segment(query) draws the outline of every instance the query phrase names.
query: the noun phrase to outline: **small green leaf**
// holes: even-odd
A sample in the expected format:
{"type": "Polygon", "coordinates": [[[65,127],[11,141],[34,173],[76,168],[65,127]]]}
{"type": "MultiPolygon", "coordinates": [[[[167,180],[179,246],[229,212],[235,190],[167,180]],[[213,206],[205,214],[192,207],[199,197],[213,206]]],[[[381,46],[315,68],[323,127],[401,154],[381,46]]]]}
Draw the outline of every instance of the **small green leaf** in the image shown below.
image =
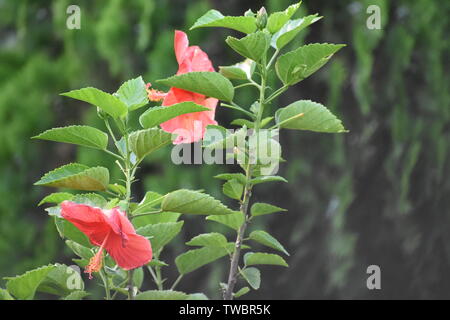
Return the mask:
{"type": "Polygon", "coordinates": [[[269,214],[277,212],[287,211],[287,210],[276,206],[264,203],[254,203],[251,208],[251,215],[253,216],[257,216],[269,214]]]}
{"type": "Polygon", "coordinates": [[[235,119],[229,124],[233,125],[242,126],[240,127],[246,126],[248,128],[254,128],[254,123],[252,121],[245,119],[235,119]]]}
{"type": "Polygon", "coordinates": [[[218,215],[225,215],[234,213],[234,211],[230,209],[214,198],[207,194],[192,190],[180,189],[166,195],[161,205],[162,210],[165,211],[178,212],[184,214],[218,215]]]}
{"type": "Polygon", "coordinates": [[[260,287],[261,280],[260,273],[259,269],[258,269],[254,267],[249,267],[251,268],[246,268],[240,272],[243,277],[247,282],[253,289],[258,290],[260,287]]]}
{"type": "Polygon", "coordinates": [[[229,80],[219,73],[215,72],[190,72],[188,73],[180,74],[165,79],[159,80],[157,82],[168,86],[202,94],[206,96],[229,102],[233,101],[234,93],[234,89],[233,85],[229,80]]]}
{"type": "Polygon", "coordinates": [[[196,104],[190,101],[186,101],[169,106],[159,106],[150,108],[140,116],[139,121],[143,128],[153,128],[162,123],[181,115],[191,113],[205,111],[209,111],[210,109],[206,107],[196,104]]]}
{"type": "Polygon", "coordinates": [[[86,235],[83,233],[78,229],[70,222],[68,220],[57,217],[55,217],[55,224],[57,228],[57,230],[60,236],[64,239],[68,239],[80,244],[85,247],[92,247],[92,245],[86,235]]]}
{"type": "Polygon", "coordinates": [[[233,199],[239,200],[241,197],[243,192],[244,186],[237,180],[233,179],[228,181],[223,185],[223,193],[227,196],[233,199]]]}
{"type": "Polygon", "coordinates": [[[132,111],[144,106],[148,103],[148,101],[146,89],[146,85],[144,81],[141,76],[134,79],[129,80],[122,84],[116,93],[116,95],[122,102],[126,104],[129,110],[132,111]]]}
{"type": "Polygon", "coordinates": [[[341,121],[324,106],[318,103],[307,100],[301,100],[293,103],[284,108],[278,109],[275,115],[276,121],[280,128],[300,130],[305,130],[328,133],[340,133],[347,132],[341,121]]]}
{"type": "Polygon", "coordinates": [[[225,149],[232,148],[235,146],[245,146],[245,138],[247,134],[247,128],[243,127],[237,130],[233,133],[230,133],[227,129],[220,126],[214,125],[208,125],[203,139],[203,147],[211,149],[225,149]]]}
{"type": "Polygon", "coordinates": [[[222,173],[224,174],[219,174],[213,177],[215,178],[225,180],[230,180],[234,179],[238,181],[243,185],[247,184],[246,183],[246,176],[241,173],[222,173]]]}
{"type": "Polygon", "coordinates": [[[271,248],[278,250],[284,253],[289,256],[289,254],[281,244],[280,242],[273,237],[268,233],[264,231],[260,230],[256,231],[254,231],[250,233],[249,238],[271,248]]]}
{"type": "Polygon", "coordinates": [[[151,224],[141,227],[136,230],[137,233],[145,237],[151,237],[151,242],[154,252],[157,252],[170,242],[181,230],[184,223],[184,221],[177,222],[169,222],[165,223],[151,224]]]}
{"type": "Polygon", "coordinates": [[[180,274],[186,274],[195,270],[220,258],[228,254],[228,250],[232,250],[232,247],[228,248],[218,247],[213,247],[208,246],[197,249],[190,250],[178,256],[175,260],[176,265],[178,270],[180,274]]]}
{"type": "Polygon", "coordinates": [[[128,110],[128,106],[118,98],[108,93],[102,91],[93,87],[83,88],[84,89],[74,90],[69,92],[63,93],[61,95],[73,98],[79,100],[84,101],[98,107],[110,115],[114,118],[118,118],[123,117],[127,114],[128,110]]]}
{"type": "Polygon", "coordinates": [[[262,176],[254,178],[249,182],[254,185],[262,183],[275,181],[284,182],[288,182],[286,179],[280,176],[262,176]]]}
{"type": "Polygon", "coordinates": [[[135,297],[136,300],[186,300],[189,296],[189,295],[183,292],[170,290],[150,290],[137,294],[135,297]]]}
{"type": "Polygon", "coordinates": [[[45,197],[39,202],[38,206],[40,206],[43,204],[50,203],[59,204],[64,201],[67,200],[72,200],[74,196],[74,195],[70,193],[60,192],[56,192],[58,193],[53,193],[45,197]]]}
{"type": "Polygon", "coordinates": [[[58,168],[44,175],[35,185],[62,188],[66,188],[90,191],[101,191],[106,190],[109,182],[109,170],[103,167],[96,167],[90,168],[84,165],[73,163],[58,168]]]}
{"type": "Polygon", "coordinates": [[[55,267],[54,265],[48,265],[27,272],[21,275],[14,277],[6,277],[7,281],[6,285],[8,292],[16,298],[20,300],[33,300],[34,296],[37,289],[41,283],[46,277],[55,267]]]}
{"type": "Polygon", "coordinates": [[[186,242],[187,245],[192,246],[203,246],[222,247],[226,247],[227,245],[227,239],[223,235],[219,233],[214,232],[212,233],[207,233],[198,235],[193,238],[188,242],[186,242]]]}
{"type": "Polygon", "coordinates": [[[230,16],[223,16],[219,11],[215,10],[209,10],[208,12],[198,19],[195,23],[190,29],[191,30],[202,27],[222,27],[236,30],[247,34],[256,31],[256,18],[253,16],[240,16],[236,17],[230,16]]]}
{"type": "Polygon", "coordinates": [[[144,277],[144,275],[142,267],[140,268],[134,269],[133,276],[133,282],[134,286],[140,289],[143,283],[144,277]]]}
{"type": "Polygon", "coordinates": [[[306,78],[318,70],[324,65],[325,65],[332,56],[345,45],[325,44],[311,44],[300,47],[279,57],[275,66],[277,74],[281,81],[286,85],[292,85],[306,78]]]}
{"type": "Polygon", "coordinates": [[[93,253],[90,249],[74,241],[70,240],[66,240],[66,245],[78,256],[83,259],[90,260],[94,254],[93,253]]]}
{"type": "Polygon", "coordinates": [[[278,265],[288,267],[288,265],[284,259],[280,256],[276,254],[262,253],[257,252],[259,253],[247,253],[245,256],[245,264],[246,266],[255,265],[278,265]]]}
{"type": "Polygon", "coordinates": [[[160,260],[153,258],[147,265],[151,267],[163,267],[168,266],[168,264],[160,260]]]}
{"type": "Polygon", "coordinates": [[[220,215],[210,216],[206,217],[206,220],[209,220],[217,222],[227,226],[237,231],[241,227],[245,220],[244,216],[242,212],[236,212],[236,213],[225,215],[220,215]]]}
{"type": "Polygon", "coordinates": [[[142,200],[137,206],[137,207],[132,210],[133,215],[145,213],[155,211],[156,206],[158,206],[163,200],[165,196],[163,196],[159,193],[153,192],[149,191],[151,192],[147,192],[142,200]]]}
{"type": "Polygon", "coordinates": [[[172,141],[172,134],[166,132],[160,129],[156,128],[152,128],[133,132],[129,136],[129,146],[132,152],[136,155],[138,159],[142,159],[147,155],[165,146],[170,144],[172,141]]]}
{"type": "Polygon", "coordinates": [[[255,62],[250,59],[247,59],[242,62],[229,66],[219,66],[219,72],[224,76],[229,79],[244,80],[251,79],[252,76],[256,66],[255,62]]]}
{"type": "Polygon", "coordinates": [[[290,6],[285,10],[280,12],[275,12],[270,15],[268,19],[267,25],[267,29],[272,33],[275,33],[281,29],[286,23],[295,13],[301,5],[301,1],[299,1],[299,2],[290,6]]]}
{"type": "Polygon", "coordinates": [[[90,295],[90,293],[81,290],[77,290],[72,292],[62,299],[65,300],[81,300],[85,297],[90,295]]]}
{"type": "Polygon", "coordinates": [[[94,148],[103,150],[107,148],[108,140],[108,135],[100,130],[89,126],[80,126],[76,125],[72,126],[58,128],[54,128],[46,131],[38,135],[33,137],[33,139],[37,139],[53,141],[72,144],[94,148]]]}
{"type": "Polygon", "coordinates": [[[273,47],[279,50],[281,49],[291,41],[295,38],[298,33],[305,28],[321,19],[317,14],[313,14],[315,15],[310,15],[299,19],[293,20],[289,20],[278,32],[273,35],[271,43],[272,47],[273,47]]]}
{"type": "Polygon", "coordinates": [[[230,36],[227,37],[226,42],[231,48],[241,55],[254,61],[259,62],[262,57],[268,49],[270,45],[270,34],[262,31],[259,31],[248,35],[240,39],[235,38],[230,36]]]}
{"type": "Polygon", "coordinates": [[[248,287],[244,287],[242,288],[235,293],[233,294],[234,298],[238,298],[244,295],[250,291],[250,288],[248,287]]]}

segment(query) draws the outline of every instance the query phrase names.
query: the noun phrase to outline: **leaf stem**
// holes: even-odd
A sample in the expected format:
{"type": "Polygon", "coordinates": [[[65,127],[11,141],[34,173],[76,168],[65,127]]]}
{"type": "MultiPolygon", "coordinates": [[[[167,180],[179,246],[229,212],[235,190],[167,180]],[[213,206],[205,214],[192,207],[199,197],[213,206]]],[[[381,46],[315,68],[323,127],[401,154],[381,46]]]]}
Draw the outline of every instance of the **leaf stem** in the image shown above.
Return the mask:
{"type": "Polygon", "coordinates": [[[252,113],[242,108],[237,105],[232,105],[225,103],[222,102],[221,105],[222,106],[232,109],[240,111],[244,113],[250,117],[250,118],[254,119],[256,117],[252,113]]]}
{"type": "Polygon", "coordinates": [[[180,274],[172,285],[170,289],[170,290],[174,290],[177,285],[183,277],[183,274],[180,274]]]}

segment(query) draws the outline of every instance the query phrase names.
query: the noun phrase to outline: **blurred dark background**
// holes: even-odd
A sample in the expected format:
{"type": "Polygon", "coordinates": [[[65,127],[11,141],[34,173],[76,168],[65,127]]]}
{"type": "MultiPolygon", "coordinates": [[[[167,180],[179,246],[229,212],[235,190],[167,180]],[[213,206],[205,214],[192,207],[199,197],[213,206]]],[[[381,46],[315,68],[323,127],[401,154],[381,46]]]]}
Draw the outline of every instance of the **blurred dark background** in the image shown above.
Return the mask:
{"type": "MultiPolygon", "coordinates": [[[[275,109],[299,99],[309,99],[325,104],[343,120],[350,133],[343,135],[332,135],[292,131],[282,132],[283,156],[289,162],[282,164],[281,173],[289,180],[289,184],[267,184],[255,189],[253,201],[263,200],[288,209],[288,214],[261,218],[259,223],[283,243],[292,255],[287,258],[290,268],[262,267],[262,287],[244,297],[259,299],[333,299],[450,298],[450,160],[449,153],[450,115],[449,56],[450,2],[426,0],[368,1],[364,0],[344,1],[305,0],[297,16],[318,12],[324,19],[302,32],[293,45],[311,42],[327,42],[348,44],[320,72],[295,86],[271,106],[275,109]],[[373,3],[381,7],[382,30],[368,30],[366,8],[373,3]],[[367,267],[373,264],[381,267],[381,290],[367,290],[367,267]]],[[[94,86],[113,93],[124,80],[141,75],[147,82],[172,75],[177,68],[172,46],[174,29],[186,30],[207,10],[214,8],[227,15],[240,15],[250,7],[254,12],[264,4],[269,12],[283,9],[295,2],[286,0],[252,1],[235,0],[221,1],[142,0],[80,1],[24,1],[0,0],[0,277],[12,276],[50,262],[69,262],[72,256],[58,236],[52,221],[36,203],[51,190],[32,186],[41,175],[57,166],[73,161],[91,165],[100,163],[112,167],[114,162],[91,150],[62,144],[33,141],[29,138],[51,127],[79,123],[97,124],[95,109],[57,94],[86,86],[94,86]],[[71,3],[81,7],[81,30],[66,29],[67,8],[71,3]]],[[[140,198],[146,190],[167,192],[180,188],[204,189],[216,197],[221,197],[221,182],[211,178],[215,174],[238,169],[227,166],[176,166],[169,161],[170,147],[153,156],[144,164],[134,194],[140,198]]],[[[237,62],[238,57],[223,41],[225,36],[237,33],[223,29],[201,29],[188,32],[191,43],[201,45],[217,67],[237,62]]],[[[218,281],[224,281],[229,262],[223,259],[184,278],[178,288],[190,292],[205,291],[210,298],[219,298],[218,281]]],[[[173,258],[185,249],[184,243],[196,234],[221,228],[212,222],[202,222],[203,217],[185,218],[187,222],[183,232],[161,258],[172,266],[166,276],[175,279],[173,258]]],[[[238,115],[219,107],[216,118],[225,127],[238,115]]],[[[252,102],[252,97],[242,95],[237,98],[244,104],[252,102]]],[[[231,206],[237,205],[222,198],[231,206]]]]}

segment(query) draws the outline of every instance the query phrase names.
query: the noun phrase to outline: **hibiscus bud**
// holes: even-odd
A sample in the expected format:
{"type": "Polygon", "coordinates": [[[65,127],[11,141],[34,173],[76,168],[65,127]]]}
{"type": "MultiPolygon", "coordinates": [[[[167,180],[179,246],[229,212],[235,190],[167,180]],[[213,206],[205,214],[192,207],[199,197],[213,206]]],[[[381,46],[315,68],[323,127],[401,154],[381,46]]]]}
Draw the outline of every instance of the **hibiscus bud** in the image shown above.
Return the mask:
{"type": "Polygon", "coordinates": [[[265,28],[267,24],[267,19],[268,19],[266,10],[264,7],[260,7],[262,8],[257,12],[256,23],[257,27],[261,30],[265,28]]]}

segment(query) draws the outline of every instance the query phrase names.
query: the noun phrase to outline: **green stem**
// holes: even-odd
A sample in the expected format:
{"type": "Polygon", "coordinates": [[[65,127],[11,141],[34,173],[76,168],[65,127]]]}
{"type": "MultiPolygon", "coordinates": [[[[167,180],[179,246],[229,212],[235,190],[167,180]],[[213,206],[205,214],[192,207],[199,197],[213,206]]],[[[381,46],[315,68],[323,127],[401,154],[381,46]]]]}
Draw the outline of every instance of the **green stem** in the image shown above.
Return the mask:
{"type": "Polygon", "coordinates": [[[152,211],[139,214],[134,215],[129,219],[134,219],[134,218],[143,216],[157,214],[163,212],[162,210],[155,210],[157,211],[152,211]]]}
{"type": "Polygon", "coordinates": [[[129,270],[128,273],[128,286],[127,284],[128,290],[128,300],[134,300],[134,293],[133,276],[133,271],[135,270],[129,270]]]}
{"type": "Polygon", "coordinates": [[[177,285],[183,277],[183,274],[180,274],[175,281],[171,287],[170,290],[174,290],[177,285]]]}
{"type": "Polygon", "coordinates": [[[111,300],[109,284],[108,279],[109,281],[107,274],[103,271],[105,270],[100,270],[100,272],[99,273],[104,285],[105,290],[106,300],[111,300]]]}
{"type": "Polygon", "coordinates": [[[222,106],[232,109],[240,111],[244,113],[250,117],[250,118],[254,119],[255,115],[250,112],[236,105],[232,105],[225,103],[222,102],[221,105],[222,106]]]}

